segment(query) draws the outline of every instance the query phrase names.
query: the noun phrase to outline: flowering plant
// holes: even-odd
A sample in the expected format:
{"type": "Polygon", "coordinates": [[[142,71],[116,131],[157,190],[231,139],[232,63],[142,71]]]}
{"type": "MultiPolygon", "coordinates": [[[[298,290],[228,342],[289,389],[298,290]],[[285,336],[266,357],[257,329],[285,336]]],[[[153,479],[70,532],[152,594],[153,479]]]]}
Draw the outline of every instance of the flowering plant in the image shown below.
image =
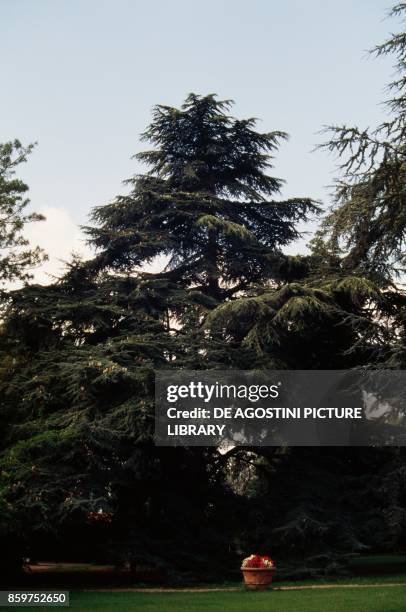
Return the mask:
{"type": "Polygon", "coordinates": [[[253,554],[243,560],[242,564],[242,568],[253,569],[270,569],[275,567],[274,561],[268,556],[263,556],[253,554]]]}

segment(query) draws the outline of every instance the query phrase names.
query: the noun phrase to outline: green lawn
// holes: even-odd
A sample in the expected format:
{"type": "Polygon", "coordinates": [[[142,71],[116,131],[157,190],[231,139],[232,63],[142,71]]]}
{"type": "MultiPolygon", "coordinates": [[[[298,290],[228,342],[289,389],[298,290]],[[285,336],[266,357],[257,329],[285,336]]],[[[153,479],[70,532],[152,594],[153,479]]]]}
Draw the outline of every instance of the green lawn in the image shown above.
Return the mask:
{"type": "MultiPolygon", "coordinates": [[[[330,612],[400,612],[406,610],[406,574],[395,573],[384,576],[356,576],[316,581],[317,585],[329,584],[329,588],[314,590],[270,591],[263,593],[247,592],[240,583],[232,583],[200,585],[204,588],[239,588],[234,592],[221,591],[211,592],[113,592],[71,591],[71,609],[85,612],[96,611],[128,612],[133,610],[137,612],[330,612]],[[362,587],[341,588],[339,584],[356,585],[366,585],[362,587]],[[401,586],[385,586],[389,584],[403,583],[401,586]],[[378,587],[367,586],[373,584],[383,585],[378,587]]],[[[312,578],[298,582],[286,581],[276,583],[275,586],[303,586],[316,583],[312,578]]],[[[39,607],[22,608],[18,606],[15,610],[45,610],[39,607]]],[[[399,556],[399,563],[404,562],[405,556],[399,556]]],[[[381,557],[367,561],[378,561],[382,563],[381,557]]],[[[53,585],[52,590],[58,588],[53,585]]]]}
{"type": "MultiPolygon", "coordinates": [[[[272,591],[261,593],[253,593],[242,590],[238,592],[186,593],[90,592],[71,592],[71,609],[87,612],[94,610],[100,611],[127,612],[133,610],[139,612],[282,612],[325,612],[331,610],[335,612],[399,612],[406,609],[406,585],[398,587],[334,588],[319,590],[283,591],[272,591]]],[[[28,610],[44,610],[44,608],[33,607],[28,610]]],[[[27,608],[13,608],[20,610],[27,610],[27,608]]]]}

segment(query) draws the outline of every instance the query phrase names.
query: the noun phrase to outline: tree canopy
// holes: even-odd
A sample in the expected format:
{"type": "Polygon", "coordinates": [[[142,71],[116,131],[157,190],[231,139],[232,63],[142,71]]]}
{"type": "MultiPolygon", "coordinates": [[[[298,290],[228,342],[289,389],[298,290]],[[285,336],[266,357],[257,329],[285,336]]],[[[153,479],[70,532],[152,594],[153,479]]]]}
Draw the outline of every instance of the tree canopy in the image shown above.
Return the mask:
{"type": "MultiPolygon", "coordinates": [[[[7,294],[7,307],[0,331],[0,535],[4,543],[11,542],[17,556],[30,549],[59,556],[92,555],[92,559],[143,560],[201,580],[234,565],[241,553],[271,548],[297,574],[335,571],[349,553],[374,547],[383,550],[402,546],[405,541],[405,517],[404,486],[405,455],[402,449],[368,449],[234,448],[222,453],[218,448],[158,447],[154,445],[154,370],[162,368],[217,369],[328,369],[405,367],[405,295],[393,281],[403,255],[404,225],[404,72],[392,86],[391,120],[372,134],[345,127],[334,129],[328,148],[351,156],[344,162],[333,209],[323,222],[310,256],[286,256],[282,249],[299,236],[298,224],[319,212],[319,205],[310,197],[281,199],[282,180],[271,175],[274,157],[286,134],[278,131],[259,133],[254,119],[239,120],[230,115],[231,102],[190,94],[180,108],[157,106],[144,136],[151,148],[137,156],[148,168],[127,181],[128,192],[93,210],[86,232],[96,254],[88,261],[73,260],[62,278],[48,286],[30,284],[7,294]],[[159,262],[161,270],[154,272],[145,267],[159,262]]],[[[404,35],[400,33],[375,50],[377,54],[395,52],[399,69],[404,70],[404,35]]],[[[5,179],[12,210],[22,211],[25,185],[5,179]]],[[[25,274],[9,266],[7,275],[25,274]]],[[[21,218],[10,235],[22,229],[21,218]]],[[[403,16],[403,3],[393,13],[403,16]]]]}
{"type": "MultiPolygon", "coordinates": [[[[340,176],[336,184],[335,203],[329,215],[325,218],[315,242],[316,252],[323,244],[332,255],[343,255],[341,263],[345,270],[358,270],[381,283],[403,275],[405,271],[406,199],[406,150],[405,145],[406,123],[406,35],[404,30],[391,35],[385,42],[374,47],[370,53],[376,57],[389,55],[395,58],[395,78],[387,87],[389,98],[384,102],[388,115],[386,120],[372,130],[344,125],[333,125],[326,129],[331,138],[322,146],[332,152],[337,153],[340,159],[340,176]]],[[[402,2],[394,6],[390,13],[390,17],[398,17],[403,27],[406,19],[406,4],[402,2]]]]}

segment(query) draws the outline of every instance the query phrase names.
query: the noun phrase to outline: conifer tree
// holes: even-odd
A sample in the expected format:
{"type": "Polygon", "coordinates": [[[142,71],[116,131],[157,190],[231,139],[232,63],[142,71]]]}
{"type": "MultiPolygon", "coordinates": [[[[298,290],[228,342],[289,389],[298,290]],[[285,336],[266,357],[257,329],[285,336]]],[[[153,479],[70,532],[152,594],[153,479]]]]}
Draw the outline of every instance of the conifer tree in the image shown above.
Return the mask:
{"type": "Polygon", "coordinates": [[[101,251],[94,264],[98,268],[127,271],[151,261],[154,257],[165,256],[168,260],[163,277],[182,282],[184,287],[191,287],[218,302],[244,290],[248,285],[277,273],[276,264],[282,256],[281,249],[299,236],[296,224],[318,210],[316,204],[308,198],[295,198],[282,201],[274,201],[282,185],[282,181],[267,174],[279,142],[287,137],[283,132],[260,133],[255,130],[255,119],[240,120],[227,115],[231,101],[218,101],[214,95],[202,96],[190,94],[180,109],[163,106],[155,106],[152,123],[142,137],[155,147],[136,156],[149,166],[149,173],[129,179],[130,194],[118,197],[112,204],[96,208],[91,216],[95,226],[87,228],[91,244],[101,251]]]}
{"type": "Polygon", "coordinates": [[[341,175],[336,184],[335,204],[325,219],[314,242],[315,253],[324,256],[328,253],[337,266],[345,271],[356,271],[384,284],[405,273],[406,233],[406,35],[404,28],[406,13],[406,4],[402,2],[392,8],[389,16],[398,18],[403,29],[372,49],[371,54],[377,57],[389,55],[394,57],[396,77],[387,87],[389,98],[384,102],[388,115],[386,120],[372,130],[348,126],[332,126],[327,129],[331,136],[323,147],[339,155],[341,175]],[[341,261],[336,257],[342,255],[341,261]]]}
{"type": "Polygon", "coordinates": [[[216,470],[218,449],[160,449],[153,446],[153,370],[162,367],[215,367],[219,364],[247,366],[248,361],[239,341],[228,348],[212,334],[209,338],[203,325],[207,312],[258,282],[270,282],[286,269],[294,276],[296,264],[282,255],[281,248],[299,235],[295,224],[318,209],[309,198],[274,201],[282,182],[267,175],[271,157],[284,133],[256,133],[254,120],[236,120],[226,114],[230,103],[217,101],[215,96],[201,97],[191,94],[180,110],[157,106],[146,136],[156,148],[139,156],[150,166],[150,173],[129,180],[130,193],[92,212],[93,226],[86,229],[98,253],[89,262],[74,262],[63,278],[50,287],[30,286],[9,295],[9,306],[1,338],[1,456],[3,508],[14,518],[8,524],[14,536],[16,524],[22,542],[32,540],[34,530],[51,546],[53,533],[66,535],[78,529],[85,547],[94,531],[90,520],[100,511],[106,518],[105,537],[97,540],[106,549],[110,540],[117,556],[133,554],[182,566],[192,551],[201,558],[194,571],[208,571],[207,558],[216,546],[218,562],[228,554],[230,533],[221,526],[225,505],[236,498],[223,484],[224,475],[216,470]],[[156,275],[139,269],[157,256],[168,258],[166,269],[156,275]]]}
{"type": "MultiPolygon", "coordinates": [[[[396,282],[404,264],[405,244],[405,33],[401,32],[373,50],[376,55],[394,53],[399,76],[389,87],[392,97],[387,103],[392,116],[373,132],[346,127],[332,127],[333,135],[325,147],[342,155],[342,177],[337,184],[336,200],[314,240],[312,256],[307,262],[307,275],[298,282],[262,288],[252,294],[221,305],[209,314],[205,324],[226,342],[239,342],[254,350],[262,367],[301,369],[341,369],[358,367],[405,369],[405,329],[406,295],[396,282]]],[[[372,549],[391,550],[402,548],[406,536],[402,520],[405,513],[402,485],[406,459],[404,449],[236,449],[221,459],[229,466],[242,467],[248,456],[251,470],[257,464],[256,499],[250,509],[254,512],[262,511],[266,517],[268,542],[283,556],[289,550],[289,563],[296,567],[296,575],[310,575],[337,570],[347,554],[372,549]],[[287,500],[275,509],[274,497],[287,500]]],[[[254,548],[263,540],[264,527],[263,523],[256,534],[244,534],[254,548]]],[[[390,14],[403,17],[406,5],[401,2],[390,14]]]]}

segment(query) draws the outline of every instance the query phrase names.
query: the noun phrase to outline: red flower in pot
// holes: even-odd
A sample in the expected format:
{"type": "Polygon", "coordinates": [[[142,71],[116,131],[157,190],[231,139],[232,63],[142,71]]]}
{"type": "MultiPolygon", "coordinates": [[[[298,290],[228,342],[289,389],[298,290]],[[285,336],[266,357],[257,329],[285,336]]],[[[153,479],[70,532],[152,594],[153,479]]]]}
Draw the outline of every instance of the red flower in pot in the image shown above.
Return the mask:
{"type": "Polygon", "coordinates": [[[253,554],[243,560],[241,569],[243,574],[245,584],[247,588],[255,590],[264,590],[268,588],[272,582],[274,571],[275,573],[275,562],[268,556],[264,556],[253,554]]]}

